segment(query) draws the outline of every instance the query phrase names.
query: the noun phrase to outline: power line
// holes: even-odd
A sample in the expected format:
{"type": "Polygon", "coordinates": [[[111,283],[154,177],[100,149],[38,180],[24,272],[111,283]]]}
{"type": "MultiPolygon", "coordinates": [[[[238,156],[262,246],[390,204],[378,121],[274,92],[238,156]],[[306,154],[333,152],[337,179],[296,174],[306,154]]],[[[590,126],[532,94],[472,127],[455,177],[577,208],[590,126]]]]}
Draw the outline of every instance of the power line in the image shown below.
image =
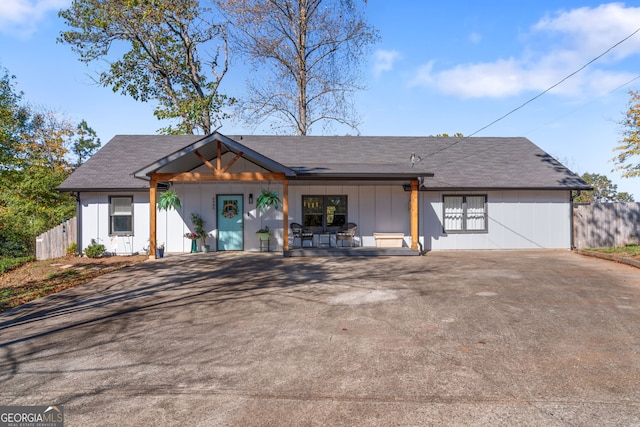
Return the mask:
{"type": "Polygon", "coordinates": [[[630,84],[639,79],[640,79],[640,75],[637,76],[611,90],[607,93],[599,97],[595,98],[588,102],[583,104],[569,112],[538,126],[535,128],[525,132],[524,132],[523,136],[529,134],[558,121],[558,120],[573,114],[578,111],[587,106],[591,104],[597,100],[612,94],[622,88],[630,84]]]}
{"type": "Polygon", "coordinates": [[[561,84],[610,52],[618,46],[632,37],[640,31],[640,27],[623,39],[611,46],[606,51],[594,58],[578,69],[565,77],[542,92],[505,114],[483,127],[468,135],[455,141],[449,145],[428,155],[431,156],[450,148],[460,142],[477,134],[504,119],[542,96],[561,84]]]}

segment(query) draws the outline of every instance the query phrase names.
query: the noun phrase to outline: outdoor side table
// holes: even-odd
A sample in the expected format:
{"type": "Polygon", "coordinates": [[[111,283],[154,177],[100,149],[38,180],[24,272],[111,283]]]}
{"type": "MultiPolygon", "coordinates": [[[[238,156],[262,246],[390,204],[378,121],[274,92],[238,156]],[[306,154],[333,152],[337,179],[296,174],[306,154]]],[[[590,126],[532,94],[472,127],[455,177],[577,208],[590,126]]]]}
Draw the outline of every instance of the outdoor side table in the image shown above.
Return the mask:
{"type": "Polygon", "coordinates": [[[324,233],[318,233],[317,236],[318,236],[317,247],[319,248],[324,246],[331,247],[331,234],[333,233],[326,232],[324,233]]]}

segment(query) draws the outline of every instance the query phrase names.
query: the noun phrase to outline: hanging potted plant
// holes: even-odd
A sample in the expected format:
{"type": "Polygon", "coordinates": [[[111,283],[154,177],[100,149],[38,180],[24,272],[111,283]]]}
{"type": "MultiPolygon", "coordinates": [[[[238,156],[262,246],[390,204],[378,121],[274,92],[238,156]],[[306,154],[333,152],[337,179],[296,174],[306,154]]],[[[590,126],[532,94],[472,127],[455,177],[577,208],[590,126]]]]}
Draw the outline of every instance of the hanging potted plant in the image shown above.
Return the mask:
{"type": "Polygon", "coordinates": [[[167,211],[171,209],[175,209],[176,210],[182,208],[182,205],[179,196],[175,190],[165,190],[160,196],[157,202],[157,206],[159,210],[163,210],[167,211]]]}
{"type": "MultiPolygon", "coordinates": [[[[161,211],[167,211],[172,209],[177,210],[182,208],[182,204],[178,195],[176,191],[170,189],[163,192],[160,196],[157,201],[157,208],[161,211]]],[[[156,247],[156,253],[159,258],[162,258],[164,253],[164,243],[156,247]]]]}
{"type": "Polygon", "coordinates": [[[263,189],[260,195],[257,199],[256,204],[257,208],[262,209],[266,209],[273,206],[276,210],[281,202],[278,194],[274,191],[268,190],[263,189]]]}
{"type": "MultiPolygon", "coordinates": [[[[271,207],[277,209],[281,201],[281,200],[277,192],[263,189],[260,195],[256,201],[256,207],[260,210],[264,211],[271,207]]],[[[262,227],[262,214],[261,216],[261,228],[256,233],[260,241],[268,241],[272,234],[270,229],[266,226],[262,227]]]]}

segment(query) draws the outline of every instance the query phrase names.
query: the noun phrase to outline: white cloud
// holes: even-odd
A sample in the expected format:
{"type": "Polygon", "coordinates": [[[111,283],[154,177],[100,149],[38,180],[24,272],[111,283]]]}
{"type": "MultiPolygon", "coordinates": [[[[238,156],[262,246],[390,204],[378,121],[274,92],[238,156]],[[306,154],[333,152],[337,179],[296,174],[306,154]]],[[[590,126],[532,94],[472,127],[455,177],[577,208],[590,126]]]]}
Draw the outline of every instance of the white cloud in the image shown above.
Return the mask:
{"type": "Polygon", "coordinates": [[[0,31],[7,34],[14,35],[22,37],[27,36],[35,31],[46,14],[57,11],[68,6],[72,0],[0,0],[0,31]]]}
{"type": "MultiPolygon", "coordinates": [[[[414,86],[434,87],[443,92],[467,98],[512,96],[529,91],[543,91],[555,84],[635,31],[640,23],[640,7],[626,7],[621,3],[611,3],[592,8],[584,7],[567,11],[561,11],[542,19],[532,27],[528,46],[523,46],[523,52],[520,56],[483,63],[461,64],[449,69],[434,71],[432,62],[420,68],[410,83],[414,86]]],[[[630,80],[637,74],[637,70],[625,71],[612,69],[615,64],[631,56],[640,54],[640,33],[623,43],[607,55],[555,88],[552,93],[574,96],[586,93],[603,94],[630,80]]]]}
{"type": "Polygon", "coordinates": [[[374,76],[379,77],[383,72],[387,72],[392,70],[395,62],[402,57],[399,52],[394,50],[377,50],[374,54],[375,61],[373,70],[374,76]]]}

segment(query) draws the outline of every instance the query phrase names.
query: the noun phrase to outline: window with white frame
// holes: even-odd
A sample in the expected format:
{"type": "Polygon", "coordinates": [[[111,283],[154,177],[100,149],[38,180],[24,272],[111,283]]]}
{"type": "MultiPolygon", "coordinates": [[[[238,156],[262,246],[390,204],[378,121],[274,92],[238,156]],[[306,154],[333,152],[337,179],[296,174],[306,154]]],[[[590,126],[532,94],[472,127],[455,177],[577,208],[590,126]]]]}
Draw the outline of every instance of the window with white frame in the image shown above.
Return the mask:
{"type": "Polygon", "coordinates": [[[443,195],[444,225],[444,231],[449,233],[454,232],[487,232],[487,212],[486,205],[487,195],[443,195]]]}
{"type": "Polygon", "coordinates": [[[111,196],[109,199],[109,231],[110,235],[133,235],[133,196],[111,196]]]}

